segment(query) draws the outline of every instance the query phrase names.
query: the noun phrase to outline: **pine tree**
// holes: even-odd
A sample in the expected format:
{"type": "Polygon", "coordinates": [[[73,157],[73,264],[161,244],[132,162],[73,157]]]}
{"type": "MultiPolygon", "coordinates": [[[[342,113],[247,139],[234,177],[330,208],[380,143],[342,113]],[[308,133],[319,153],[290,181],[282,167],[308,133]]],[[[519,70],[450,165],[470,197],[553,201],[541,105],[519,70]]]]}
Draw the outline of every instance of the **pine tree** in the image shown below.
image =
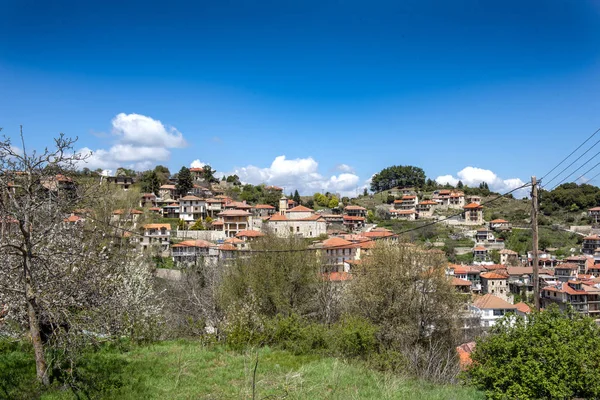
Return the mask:
{"type": "Polygon", "coordinates": [[[186,196],[189,191],[193,189],[193,182],[190,170],[184,166],[181,169],[178,174],[178,179],[176,187],[177,191],[180,196],[186,196]]]}
{"type": "Polygon", "coordinates": [[[460,179],[457,184],[457,188],[459,189],[463,189],[464,186],[462,181],[460,179]]]}
{"type": "Polygon", "coordinates": [[[147,171],[143,173],[141,180],[141,186],[142,192],[147,193],[153,193],[156,195],[158,195],[161,184],[158,174],[154,171],[147,171]]]}
{"type": "Polygon", "coordinates": [[[298,190],[295,190],[293,197],[293,199],[299,206],[301,203],[301,198],[299,194],[298,190]]]}

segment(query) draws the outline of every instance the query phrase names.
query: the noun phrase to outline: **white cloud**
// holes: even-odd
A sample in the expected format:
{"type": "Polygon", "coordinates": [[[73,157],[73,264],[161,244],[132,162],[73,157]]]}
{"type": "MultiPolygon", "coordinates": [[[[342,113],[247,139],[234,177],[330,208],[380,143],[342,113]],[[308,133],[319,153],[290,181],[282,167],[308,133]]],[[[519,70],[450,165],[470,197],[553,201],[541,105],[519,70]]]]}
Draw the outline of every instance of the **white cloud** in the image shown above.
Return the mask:
{"type": "Polygon", "coordinates": [[[207,165],[206,163],[202,162],[198,159],[195,160],[190,163],[190,168],[201,168],[207,165]]]}
{"type": "Polygon", "coordinates": [[[100,149],[93,151],[87,147],[79,150],[79,153],[88,155],[87,160],[80,165],[92,169],[100,168],[104,170],[111,171],[119,167],[124,167],[142,170],[150,168],[159,162],[167,161],[170,157],[172,148],[180,148],[187,145],[181,132],[173,127],[167,127],[158,120],[139,114],[127,114],[121,113],[111,120],[113,137],[117,140],[108,150],[100,149]]]}
{"type": "MultiPolygon", "coordinates": [[[[485,181],[493,192],[505,193],[523,185],[525,183],[519,178],[511,178],[505,179],[501,178],[491,170],[490,170],[469,166],[456,173],[456,177],[452,175],[445,175],[439,176],[434,180],[440,184],[449,184],[455,186],[459,180],[465,185],[471,187],[475,187],[485,181]]],[[[514,192],[515,197],[523,197],[528,195],[528,189],[525,188],[514,192]]]]}
{"type": "Polygon", "coordinates": [[[347,172],[328,177],[321,175],[318,171],[318,162],[311,157],[305,158],[287,159],[284,154],[275,158],[269,167],[260,168],[256,166],[250,165],[236,169],[226,175],[237,174],[241,181],[254,184],[258,184],[262,183],[284,187],[287,192],[297,189],[302,195],[309,195],[315,192],[328,191],[334,193],[339,193],[343,196],[348,195],[354,195],[355,191],[360,179],[356,174],[347,172]]]}
{"type": "Polygon", "coordinates": [[[122,143],[128,143],[134,145],[140,145],[153,147],[176,148],[185,147],[187,144],[183,137],[182,133],[173,127],[166,128],[160,121],[143,115],[137,114],[130,114],[120,113],[112,120],[113,134],[117,135],[122,143]]]}
{"type": "Polygon", "coordinates": [[[346,164],[339,164],[336,166],[336,170],[343,172],[354,173],[354,169],[350,166],[346,164]]]}

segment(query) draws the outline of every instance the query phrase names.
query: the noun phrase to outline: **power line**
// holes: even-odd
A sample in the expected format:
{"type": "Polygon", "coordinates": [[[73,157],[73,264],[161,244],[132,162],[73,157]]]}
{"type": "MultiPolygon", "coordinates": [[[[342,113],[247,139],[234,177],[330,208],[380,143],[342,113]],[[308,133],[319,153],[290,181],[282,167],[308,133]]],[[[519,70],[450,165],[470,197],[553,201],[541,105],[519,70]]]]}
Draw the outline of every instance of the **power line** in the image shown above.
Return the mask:
{"type": "MultiPolygon", "coordinates": [[[[594,169],[599,165],[600,165],[600,162],[599,162],[585,172],[575,179],[574,182],[576,182],[580,179],[582,178],[588,173],[594,169]]],[[[562,183],[565,181],[563,179],[558,185],[554,186],[552,190],[553,190],[557,187],[562,183]]]]}
{"type": "MultiPolygon", "coordinates": [[[[566,181],[569,177],[573,176],[573,175],[587,164],[593,160],[594,158],[600,154],[600,151],[598,152],[588,160],[581,165],[560,181],[559,183],[555,185],[555,187],[559,186],[561,184],[566,181]]],[[[581,155],[582,156],[586,154],[591,148],[590,149],[581,155]]],[[[548,183],[552,181],[551,179],[548,183]]]]}
{"type": "MultiPolygon", "coordinates": [[[[455,217],[462,215],[462,211],[457,213],[413,228],[407,229],[398,233],[387,236],[372,238],[368,238],[360,243],[375,242],[379,240],[387,240],[393,238],[397,238],[402,235],[428,227],[448,220],[455,217]]],[[[239,253],[290,253],[341,249],[347,248],[350,245],[340,245],[324,248],[287,249],[261,250],[244,249],[236,250],[239,253]]],[[[482,206],[489,204],[509,195],[518,190],[531,186],[531,183],[527,183],[503,194],[499,195],[494,198],[480,204],[482,206]]],[[[92,220],[121,231],[130,233],[132,235],[143,237],[147,237],[139,232],[134,231],[90,218],[92,220]]]]}
{"type": "MultiPolygon", "coordinates": [[[[560,166],[563,163],[569,158],[576,152],[591,139],[599,132],[600,132],[600,128],[599,128],[590,136],[574,150],[567,156],[556,165],[548,172],[540,178],[540,182],[541,181],[560,166]]],[[[561,175],[568,167],[562,170],[557,176],[561,175]]],[[[598,142],[592,146],[592,147],[594,147],[598,142]]],[[[553,178],[552,179],[556,179],[556,176],[553,178]]]]}

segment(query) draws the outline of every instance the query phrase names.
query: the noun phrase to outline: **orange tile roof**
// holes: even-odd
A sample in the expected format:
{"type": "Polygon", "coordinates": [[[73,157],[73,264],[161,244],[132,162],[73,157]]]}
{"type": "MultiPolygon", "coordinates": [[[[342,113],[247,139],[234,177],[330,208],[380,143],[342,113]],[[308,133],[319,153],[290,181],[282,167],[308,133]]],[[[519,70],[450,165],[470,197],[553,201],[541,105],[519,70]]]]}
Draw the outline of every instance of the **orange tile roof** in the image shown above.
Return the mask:
{"type": "Polygon", "coordinates": [[[286,221],[288,220],[284,215],[280,214],[275,214],[268,218],[268,221],[274,221],[272,222],[279,221],[286,221]]]}
{"type": "Polygon", "coordinates": [[[275,207],[271,205],[267,204],[258,204],[253,207],[256,209],[275,209],[275,207]]]}
{"type": "Polygon", "coordinates": [[[430,200],[426,200],[421,202],[420,201],[419,205],[437,205],[438,203],[434,201],[430,200]]]}
{"type": "Polygon", "coordinates": [[[576,270],[580,267],[576,264],[572,263],[564,263],[555,266],[555,269],[563,269],[576,270]]]}
{"type": "Polygon", "coordinates": [[[350,280],[352,279],[352,275],[350,273],[346,272],[332,272],[330,273],[323,274],[323,276],[324,280],[331,281],[345,281],[350,280]]]}
{"type": "Polygon", "coordinates": [[[323,242],[323,246],[325,249],[330,248],[353,248],[357,246],[353,243],[347,240],[338,237],[334,237],[326,240],[323,242]]]}
{"type": "Polygon", "coordinates": [[[251,214],[247,211],[239,209],[229,209],[231,210],[226,210],[219,213],[218,216],[223,216],[227,217],[234,216],[250,216],[251,214]]]}
{"type": "Polygon", "coordinates": [[[198,201],[203,200],[203,199],[196,196],[191,195],[187,195],[187,196],[182,197],[178,200],[183,201],[198,201]]]}
{"type": "Polygon", "coordinates": [[[483,208],[483,206],[479,204],[475,203],[471,203],[469,204],[464,206],[463,209],[478,209],[483,208]]]}
{"type": "Polygon", "coordinates": [[[391,212],[389,213],[404,215],[416,214],[414,210],[397,210],[393,209],[389,211],[391,212]]]}
{"type": "Polygon", "coordinates": [[[368,238],[382,238],[394,236],[395,235],[391,232],[387,231],[369,231],[371,232],[366,232],[362,233],[362,235],[368,238]]]}
{"type": "Polygon", "coordinates": [[[204,170],[201,166],[200,168],[194,167],[195,168],[190,168],[189,171],[192,172],[202,172],[204,170]]]}
{"type": "Polygon", "coordinates": [[[523,313],[527,314],[531,312],[531,308],[525,303],[524,302],[520,302],[515,304],[517,310],[523,313]]]}
{"type": "Polygon", "coordinates": [[[165,190],[174,190],[176,189],[176,185],[168,184],[167,184],[160,186],[159,190],[160,189],[165,190]]]}
{"type": "Polygon", "coordinates": [[[72,215],[62,220],[65,222],[67,222],[74,223],[79,221],[83,219],[76,215],[72,215]]]}
{"type": "Polygon", "coordinates": [[[592,207],[594,208],[591,208],[587,211],[600,211],[600,207],[592,207]]]}
{"type": "Polygon", "coordinates": [[[487,251],[487,249],[486,248],[481,246],[478,246],[474,248],[473,251],[487,251]]]}
{"type": "Polygon", "coordinates": [[[150,224],[146,224],[142,227],[145,229],[162,229],[171,230],[171,226],[170,224],[160,223],[152,223],[150,224]]]}
{"type": "Polygon", "coordinates": [[[509,249],[503,249],[499,251],[499,254],[518,255],[518,253],[509,249]]]}
{"type": "Polygon", "coordinates": [[[353,221],[363,221],[366,219],[363,217],[353,216],[349,216],[345,215],[343,217],[344,220],[353,221]]]}
{"type": "Polygon", "coordinates": [[[253,230],[245,230],[238,232],[236,235],[236,237],[250,237],[248,238],[260,237],[265,236],[265,234],[259,231],[253,230]]]}
{"type": "Polygon", "coordinates": [[[298,206],[297,206],[286,211],[289,213],[290,212],[311,212],[315,211],[307,207],[300,205],[298,206]]]}
{"type": "Polygon", "coordinates": [[[226,207],[232,207],[240,209],[249,209],[253,207],[248,204],[242,202],[232,201],[228,203],[226,203],[226,207]]]}
{"type": "Polygon", "coordinates": [[[224,223],[224,221],[222,220],[215,220],[217,221],[213,221],[211,224],[212,226],[219,225],[223,225],[224,223]]]}
{"type": "Polygon", "coordinates": [[[507,266],[506,269],[508,274],[511,275],[529,275],[533,274],[533,267],[515,267],[507,266]]]}
{"type": "Polygon", "coordinates": [[[233,237],[225,240],[224,243],[231,244],[241,244],[245,243],[244,241],[238,238],[234,237],[233,237]]]}
{"type": "Polygon", "coordinates": [[[233,251],[237,250],[237,248],[230,244],[222,244],[224,245],[220,245],[218,249],[222,251],[233,251]]]}
{"type": "Polygon", "coordinates": [[[495,219],[489,222],[492,223],[507,223],[509,222],[503,219],[495,219]]]}
{"type": "Polygon", "coordinates": [[[187,240],[176,244],[173,244],[172,247],[194,247],[205,248],[212,247],[213,243],[207,241],[201,240],[187,240]]]}
{"type": "Polygon", "coordinates": [[[508,278],[506,275],[495,272],[487,272],[487,273],[480,274],[481,278],[494,280],[497,279],[506,279],[508,278]]]}
{"type": "Polygon", "coordinates": [[[345,207],[344,210],[362,211],[366,211],[366,208],[356,205],[349,205],[345,207]]]}
{"type": "Polygon", "coordinates": [[[402,200],[411,200],[416,198],[416,196],[412,195],[404,195],[402,198],[402,200]]]}
{"type": "Polygon", "coordinates": [[[476,342],[470,342],[461,345],[456,348],[459,358],[459,365],[462,370],[466,370],[472,363],[471,354],[475,348],[476,342]]]}
{"type": "Polygon", "coordinates": [[[589,236],[585,237],[584,236],[584,240],[600,240],[600,236],[596,234],[592,235],[589,236]]]}
{"type": "MultiPolygon", "coordinates": [[[[131,210],[126,211],[131,214],[143,214],[143,212],[135,209],[131,209],[131,210]]],[[[114,215],[121,215],[125,213],[125,211],[121,209],[118,209],[113,212],[114,215]]]]}
{"type": "Polygon", "coordinates": [[[513,304],[511,304],[504,300],[492,294],[487,294],[474,301],[473,305],[480,309],[516,309],[517,307],[513,304]]]}
{"type": "Polygon", "coordinates": [[[454,276],[451,280],[451,285],[456,286],[471,286],[471,282],[467,280],[462,279],[455,277],[454,276]]]}

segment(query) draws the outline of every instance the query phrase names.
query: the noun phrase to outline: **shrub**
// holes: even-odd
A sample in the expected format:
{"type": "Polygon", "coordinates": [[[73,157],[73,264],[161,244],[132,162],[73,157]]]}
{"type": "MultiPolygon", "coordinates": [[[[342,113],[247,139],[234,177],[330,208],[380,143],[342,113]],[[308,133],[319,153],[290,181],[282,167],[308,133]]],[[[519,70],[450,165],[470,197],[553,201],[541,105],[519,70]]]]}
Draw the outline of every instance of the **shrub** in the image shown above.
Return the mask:
{"type": "Polygon", "coordinates": [[[375,351],[377,347],[377,338],[376,340],[377,327],[366,319],[354,316],[344,316],[341,320],[332,327],[332,339],[336,351],[341,355],[345,357],[364,357],[375,351]]]}
{"type": "Polygon", "coordinates": [[[36,378],[35,360],[33,350],[29,343],[18,341],[0,340],[0,398],[13,399],[24,399],[35,398],[39,396],[40,388],[37,383],[36,378]]]}

